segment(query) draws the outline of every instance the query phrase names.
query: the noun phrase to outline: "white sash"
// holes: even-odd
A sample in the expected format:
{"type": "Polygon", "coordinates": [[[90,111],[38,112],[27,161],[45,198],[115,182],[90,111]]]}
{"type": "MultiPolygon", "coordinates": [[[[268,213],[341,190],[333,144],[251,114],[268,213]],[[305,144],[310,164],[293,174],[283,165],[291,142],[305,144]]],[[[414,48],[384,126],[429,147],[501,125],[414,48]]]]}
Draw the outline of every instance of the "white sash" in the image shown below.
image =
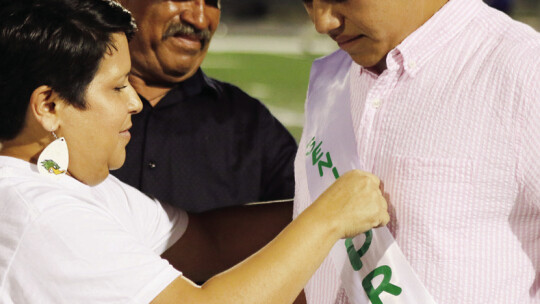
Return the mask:
{"type": "MultiPolygon", "coordinates": [[[[311,138],[306,147],[299,147],[306,152],[306,169],[309,194],[312,199],[316,198],[342,174],[352,169],[363,169],[359,162],[350,109],[350,68],[353,63],[348,55],[342,52],[338,52],[314,63],[312,69],[308,94],[306,123],[303,131],[306,138],[311,138]]],[[[369,303],[377,304],[384,303],[416,303],[429,304],[435,302],[416,275],[387,228],[382,227],[348,240],[341,240],[333,247],[330,256],[337,268],[341,270],[342,283],[350,302],[354,304],[369,303]]]]}

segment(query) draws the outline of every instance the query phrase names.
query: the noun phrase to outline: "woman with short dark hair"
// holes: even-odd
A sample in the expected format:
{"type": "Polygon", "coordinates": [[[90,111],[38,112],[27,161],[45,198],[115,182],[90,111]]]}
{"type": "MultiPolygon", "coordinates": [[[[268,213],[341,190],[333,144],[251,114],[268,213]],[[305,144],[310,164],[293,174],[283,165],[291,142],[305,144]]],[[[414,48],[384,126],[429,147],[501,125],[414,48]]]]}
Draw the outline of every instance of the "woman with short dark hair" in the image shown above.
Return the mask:
{"type": "Polygon", "coordinates": [[[131,116],[141,111],[141,101],[127,80],[131,66],[127,41],[136,28],[129,13],[114,1],[102,0],[2,0],[0,11],[0,138],[2,145],[0,157],[0,303],[194,303],[291,303],[334,244],[340,238],[353,236],[388,222],[386,203],[380,192],[378,179],[370,174],[354,171],[344,175],[266,247],[235,267],[211,278],[201,287],[195,285],[169,263],[194,256],[193,262],[213,265],[215,261],[197,261],[196,254],[215,251],[216,261],[222,253],[217,244],[223,239],[220,230],[208,225],[203,216],[188,216],[185,212],[163,205],[109,175],[109,170],[120,167],[125,159],[125,148],[130,138],[131,116]],[[159,256],[167,250],[168,261],[159,256]]]}

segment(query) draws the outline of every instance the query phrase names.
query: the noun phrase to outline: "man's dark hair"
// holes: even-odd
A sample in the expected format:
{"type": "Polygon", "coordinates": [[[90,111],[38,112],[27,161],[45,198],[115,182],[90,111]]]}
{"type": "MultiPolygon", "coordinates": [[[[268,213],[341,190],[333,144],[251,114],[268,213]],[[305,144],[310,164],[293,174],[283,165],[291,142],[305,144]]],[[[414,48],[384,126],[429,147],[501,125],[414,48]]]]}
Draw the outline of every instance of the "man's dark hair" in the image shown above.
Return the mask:
{"type": "Polygon", "coordinates": [[[0,0],[0,140],[14,139],[23,127],[30,97],[33,91],[41,85],[48,85],[64,99],[77,108],[85,109],[86,104],[84,98],[87,87],[94,77],[107,50],[112,47],[112,33],[125,33],[129,40],[137,29],[130,13],[113,0],[0,0]]]}

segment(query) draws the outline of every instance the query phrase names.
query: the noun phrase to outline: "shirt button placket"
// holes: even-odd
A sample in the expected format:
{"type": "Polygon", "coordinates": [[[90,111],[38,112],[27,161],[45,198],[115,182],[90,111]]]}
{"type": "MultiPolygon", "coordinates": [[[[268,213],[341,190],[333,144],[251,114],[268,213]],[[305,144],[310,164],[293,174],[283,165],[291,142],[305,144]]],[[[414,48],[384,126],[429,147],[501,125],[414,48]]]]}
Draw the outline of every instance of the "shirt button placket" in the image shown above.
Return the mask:
{"type": "Polygon", "coordinates": [[[382,103],[382,100],[379,98],[373,98],[371,101],[371,103],[372,107],[376,109],[379,108],[382,103]]]}
{"type": "Polygon", "coordinates": [[[388,71],[380,76],[375,83],[368,94],[368,95],[364,113],[363,122],[363,141],[359,143],[358,151],[362,151],[360,158],[365,170],[373,170],[374,155],[370,155],[370,149],[373,145],[374,135],[373,133],[377,131],[372,128],[377,115],[380,115],[379,110],[383,102],[385,97],[389,95],[395,81],[397,81],[398,74],[397,70],[400,67],[396,66],[393,71],[388,71]]]}

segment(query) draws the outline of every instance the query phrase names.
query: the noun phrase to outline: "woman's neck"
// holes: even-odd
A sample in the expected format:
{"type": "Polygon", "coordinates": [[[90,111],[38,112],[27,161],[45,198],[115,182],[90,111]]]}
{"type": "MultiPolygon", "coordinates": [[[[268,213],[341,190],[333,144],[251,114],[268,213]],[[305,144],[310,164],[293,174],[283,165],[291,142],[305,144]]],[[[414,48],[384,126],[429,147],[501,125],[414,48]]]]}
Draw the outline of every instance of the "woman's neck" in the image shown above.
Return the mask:
{"type": "Polygon", "coordinates": [[[9,141],[5,141],[1,143],[0,155],[14,157],[31,163],[36,164],[40,153],[47,145],[40,142],[34,142],[21,140],[17,138],[9,141]]]}

